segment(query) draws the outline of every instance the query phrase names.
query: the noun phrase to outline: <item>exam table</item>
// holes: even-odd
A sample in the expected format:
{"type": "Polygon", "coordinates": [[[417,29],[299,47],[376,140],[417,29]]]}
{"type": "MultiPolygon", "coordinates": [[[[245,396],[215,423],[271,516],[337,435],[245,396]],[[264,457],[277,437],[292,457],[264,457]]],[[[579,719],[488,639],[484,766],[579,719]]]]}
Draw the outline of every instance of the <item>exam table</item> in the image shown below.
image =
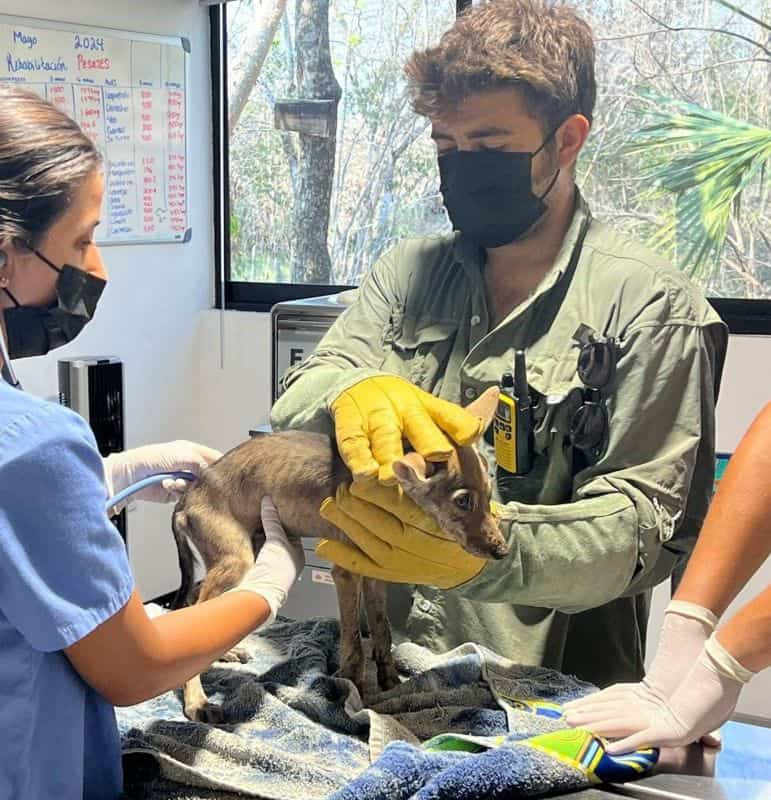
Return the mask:
{"type": "Polygon", "coordinates": [[[723,749],[717,753],[714,763],[692,763],[688,765],[693,772],[702,771],[706,774],[677,774],[663,773],[632,783],[605,786],[554,796],[574,800],[618,800],[622,798],[634,798],[638,800],[771,800],[771,723],[762,720],[755,722],[731,721],[723,727],[723,749]]]}

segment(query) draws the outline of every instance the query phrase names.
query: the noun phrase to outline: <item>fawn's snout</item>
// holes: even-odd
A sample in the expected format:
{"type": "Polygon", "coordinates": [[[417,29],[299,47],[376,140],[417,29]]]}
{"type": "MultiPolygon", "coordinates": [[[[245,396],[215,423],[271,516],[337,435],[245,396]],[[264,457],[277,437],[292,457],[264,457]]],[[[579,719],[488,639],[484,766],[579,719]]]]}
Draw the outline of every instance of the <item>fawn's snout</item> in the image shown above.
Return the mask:
{"type": "Polygon", "coordinates": [[[507,556],[510,551],[510,547],[503,536],[498,526],[498,522],[492,514],[486,514],[477,530],[468,531],[462,544],[467,551],[484,559],[499,560],[507,556]]]}

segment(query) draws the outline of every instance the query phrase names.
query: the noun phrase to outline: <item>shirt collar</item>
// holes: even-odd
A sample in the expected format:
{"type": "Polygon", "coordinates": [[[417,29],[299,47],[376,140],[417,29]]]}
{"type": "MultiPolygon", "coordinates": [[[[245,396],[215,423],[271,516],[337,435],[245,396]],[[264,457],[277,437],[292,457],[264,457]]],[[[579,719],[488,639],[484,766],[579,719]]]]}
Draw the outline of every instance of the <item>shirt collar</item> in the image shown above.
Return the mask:
{"type": "MultiPolygon", "coordinates": [[[[590,209],[577,186],[575,192],[576,200],[573,216],[569,227],[565,235],[553,265],[534,292],[532,299],[552,289],[562,276],[569,265],[572,254],[585,221],[590,214],[590,209]]],[[[475,281],[480,281],[486,258],[484,250],[472,240],[456,231],[453,247],[455,261],[462,265],[467,274],[475,281]]]]}

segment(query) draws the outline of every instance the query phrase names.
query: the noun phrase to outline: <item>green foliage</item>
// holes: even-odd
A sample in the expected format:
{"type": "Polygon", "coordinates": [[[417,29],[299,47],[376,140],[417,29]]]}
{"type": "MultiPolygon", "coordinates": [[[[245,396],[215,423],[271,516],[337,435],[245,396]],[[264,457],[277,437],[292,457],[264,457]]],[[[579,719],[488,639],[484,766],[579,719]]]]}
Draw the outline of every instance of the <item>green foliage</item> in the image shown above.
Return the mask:
{"type": "Polygon", "coordinates": [[[659,191],[675,194],[675,202],[667,214],[663,225],[653,238],[653,244],[674,253],[685,270],[705,281],[719,268],[731,213],[739,213],[742,194],[754,181],[765,181],[766,168],[771,155],[771,131],[686,102],[673,100],[649,91],[642,95],[648,102],[644,111],[656,121],[633,132],[626,148],[627,153],[644,153],[652,164],[644,176],[659,191]]]}

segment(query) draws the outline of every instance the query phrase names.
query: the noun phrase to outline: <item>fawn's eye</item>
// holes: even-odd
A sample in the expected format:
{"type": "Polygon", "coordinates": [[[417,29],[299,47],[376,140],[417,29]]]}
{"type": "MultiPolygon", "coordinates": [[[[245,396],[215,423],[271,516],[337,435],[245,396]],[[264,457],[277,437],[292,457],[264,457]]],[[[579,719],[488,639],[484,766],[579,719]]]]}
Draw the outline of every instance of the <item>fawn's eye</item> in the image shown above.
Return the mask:
{"type": "Polygon", "coordinates": [[[470,492],[463,490],[456,492],[453,496],[453,501],[458,508],[464,511],[472,511],[474,507],[474,501],[470,492]]]}

